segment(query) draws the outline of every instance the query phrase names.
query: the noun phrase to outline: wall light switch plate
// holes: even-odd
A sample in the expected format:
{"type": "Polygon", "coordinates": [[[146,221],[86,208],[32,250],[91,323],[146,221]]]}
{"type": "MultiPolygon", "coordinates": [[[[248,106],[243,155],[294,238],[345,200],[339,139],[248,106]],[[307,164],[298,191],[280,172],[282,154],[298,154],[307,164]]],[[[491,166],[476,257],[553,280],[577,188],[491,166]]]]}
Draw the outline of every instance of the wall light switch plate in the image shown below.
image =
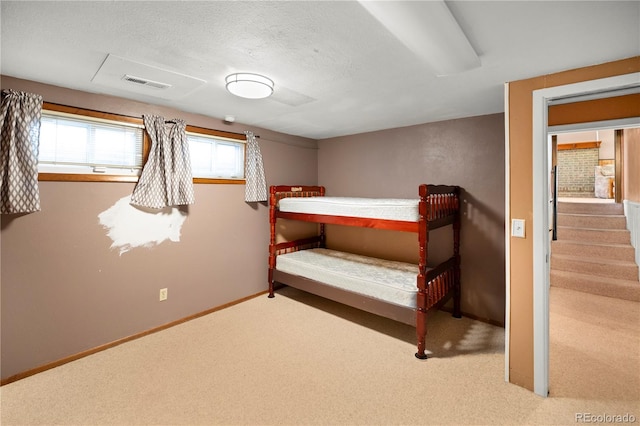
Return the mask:
{"type": "Polygon", "coordinates": [[[514,237],[523,238],[525,238],[525,220],[521,219],[512,219],[511,235],[514,237]]]}

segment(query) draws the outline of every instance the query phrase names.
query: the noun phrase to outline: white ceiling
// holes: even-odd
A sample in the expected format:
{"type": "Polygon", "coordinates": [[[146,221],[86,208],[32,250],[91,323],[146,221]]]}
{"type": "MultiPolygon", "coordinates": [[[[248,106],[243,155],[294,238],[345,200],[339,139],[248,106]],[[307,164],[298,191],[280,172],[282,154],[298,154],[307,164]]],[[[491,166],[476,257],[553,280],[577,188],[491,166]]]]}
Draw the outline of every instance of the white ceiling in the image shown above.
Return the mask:
{"type": "Polygon", "coordinates": [[[480,58],[481,67],[453,75],[436,77],[426,64],[355,1],[49,1],[1,1],[1,74],[96,93],[104,93],[220,118],[233,114],[239,122],[276,131],[317,139],[504,111],[504,83],[565,70],[640,55],[640,1],[449,1],[445,2],[480,58]],[[135,67],[162,70],[195,83],[168,99],[146,90],[122,88],[94,77],[108,56],[135,67]],[[224,77],[233,72],[257,72],[276,81],[273,97],[256,101],[236,98],[225,90],[224,77]]]}

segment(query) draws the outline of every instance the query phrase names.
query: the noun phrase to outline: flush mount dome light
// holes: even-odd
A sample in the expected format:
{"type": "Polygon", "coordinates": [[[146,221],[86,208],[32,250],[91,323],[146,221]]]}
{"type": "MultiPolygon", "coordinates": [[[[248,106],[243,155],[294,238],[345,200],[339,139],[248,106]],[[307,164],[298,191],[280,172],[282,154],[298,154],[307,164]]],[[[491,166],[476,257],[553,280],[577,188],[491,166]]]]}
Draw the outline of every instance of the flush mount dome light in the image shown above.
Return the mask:
{"type": "Polygon", "coordinates": [[[227,76],[226,79],[226,87],[229,92],[237,96],[250,99],[259,99],[268,97],[273,93],[274,83],[271,79],[258,74],[248,73],[235,73],[227,76]]]}

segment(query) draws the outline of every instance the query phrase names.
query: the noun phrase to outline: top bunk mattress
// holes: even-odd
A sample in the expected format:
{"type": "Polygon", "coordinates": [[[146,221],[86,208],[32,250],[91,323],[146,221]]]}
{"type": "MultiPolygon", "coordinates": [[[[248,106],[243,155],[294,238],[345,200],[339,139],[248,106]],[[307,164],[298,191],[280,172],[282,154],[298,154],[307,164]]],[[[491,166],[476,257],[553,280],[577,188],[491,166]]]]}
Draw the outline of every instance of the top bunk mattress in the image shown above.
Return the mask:
{"type": "Polygon", "coordinates": [[[279,210],[283,212],[326,215],[335,216],[342,216],[414,222],[419,221],[419,199],[395,199],[340,197],[326,197],[287,197],[279,200],[279,210]]]}

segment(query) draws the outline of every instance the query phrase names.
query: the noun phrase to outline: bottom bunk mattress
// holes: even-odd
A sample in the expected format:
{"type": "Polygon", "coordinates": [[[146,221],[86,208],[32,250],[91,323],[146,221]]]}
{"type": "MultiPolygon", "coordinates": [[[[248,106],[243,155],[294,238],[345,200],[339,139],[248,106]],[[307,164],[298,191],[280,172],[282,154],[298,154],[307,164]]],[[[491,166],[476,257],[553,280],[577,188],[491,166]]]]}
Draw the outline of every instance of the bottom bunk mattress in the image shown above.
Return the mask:
{"type": "Polygon", "coordinates": [[[276,270],[321,282],[328,285],[371,297],[409,308],[416,308],[418,265],[409,263],[386,260],[327,249],[317,248],[278,255],[276,270]]]}

